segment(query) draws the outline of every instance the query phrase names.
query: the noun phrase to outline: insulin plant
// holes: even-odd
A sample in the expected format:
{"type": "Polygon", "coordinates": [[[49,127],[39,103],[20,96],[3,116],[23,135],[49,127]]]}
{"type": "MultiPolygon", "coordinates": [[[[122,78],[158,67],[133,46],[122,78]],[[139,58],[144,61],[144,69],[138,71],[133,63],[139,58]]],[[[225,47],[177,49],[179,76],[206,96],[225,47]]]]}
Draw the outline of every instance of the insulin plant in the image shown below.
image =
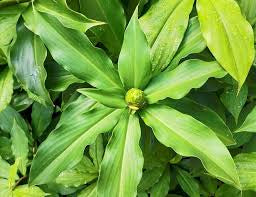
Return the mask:
{"type": "Polygon", "coordinates": [[[256,82],[254,38],[256,30],[256,0],[94,0],[31,0],[0,0],[0,197],[83,196],[122,197],[145,196],[161,197],[166,196],[174,197],[183,196],[256,196],[256,151],[255,147],[256,115],[255,99],[256,95],[256,82]]]}

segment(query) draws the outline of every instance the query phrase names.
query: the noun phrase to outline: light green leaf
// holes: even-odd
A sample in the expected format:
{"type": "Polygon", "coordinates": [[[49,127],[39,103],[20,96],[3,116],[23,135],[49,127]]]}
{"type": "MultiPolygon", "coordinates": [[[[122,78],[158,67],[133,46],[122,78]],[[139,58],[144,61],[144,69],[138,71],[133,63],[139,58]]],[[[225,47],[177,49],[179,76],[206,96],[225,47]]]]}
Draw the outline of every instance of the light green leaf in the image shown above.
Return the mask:
{"type": "Polygon", "coordinates": [[[64,170],[72,167],[78,163],[82,158],[84,150],[86,146],[92,144],[100,133],[106,132],[111,130],[117,122],[122,111],[105,107],[101,105],[95,106],[95,102],[83,97],[81,97],[69,105],[62,114],[61,118],[56,128],[40,146],[36,155],[32,163],[29,182],[33,185],[38,184],[42,184],[51,182],[64,170]]]}
{"type": "Polygon", "coordinates": [[[0,179],[0,197],[12,197],[12,193],[11,189],[10,189],[8,184],[8,180],[4,179],[0,179]]]}
{"type": "Polygon", "coordinates": [[[17,176],[18,169],[20,161],[20,158],[18,158],[16,159],[14,164],[10,166],[8,181],[8,185],[9,189],[12,189],[14,187],[16,178],[17,176]]]}
{"type": "Polygon", "coordinates": [[[97,193],[99,197],[126,196],[135,197],[137,193],[137,186],[139,183],[142,175],[143,161],[143,156],[139,144],[141,132],[140,128],[139,119],[136,114],[134,115],[128,113],[127,109],[122,115],[116,127],[114,128],[112,136],[106,148],[105,154],[102,162],[100,170],[100,174],[97,187],[97,193]]]}
{"type": "Polygon", "coordinates": [[[247,76],[254,59],[255,54],[254,47],[254,38],[252,28],[251,26],[242,15],[239,7],[237,3],[233,0],[197,0],[197,10],[202,33],[206,41],[208,47],[216,59],[221,65],[234,79],[238,81],[240,90],[247,76]],[[244,47],[237,47],[242,46],[244,47]]]}
{"type": "Polygon", "coordinates": [[[124,93],[120,92],[118,89],[114,90],[114,89],[109,90],[107,89],[103,90],[90,88],[84,88],[82,89],[78,89],[77,91],[82,94],[97,101],[102,104],[108,107],[115,108],[125,108],[127,105],[125,101],[125,98],[124,93]]]}
{"type": "Polygon", "coordinates": [[[206,44],[202,35],[199,22],[198,19],[198,17],[194,17],[189,20],[189,24],[183,39],[176,54],[172,60],[170,64],[167,68],[167,70],[171,70],[177,67],[180,61],[184,58],[191,54],[195,53],[199,53],[203,51],[206,47],[206,44]]]}
{"type": "Polygon", "coordinates": [[[207,62],[199,60],[187,60],[181,64],[175,69],[171,71],[164,72],[160,74],[152,79],[147,87],[144,92],[149,104],[154,103],[160,100],[162,100],[168,97],[175,99],[179,99],[183,97],[193,88],[198,88],[202,86],[210,77],[214,77],[219,78],[223,77],[226,75],[225,71],[221,68],[217,62],[207,62]]]}
{"type": "Polygon", "coordinates": [[[9,176],[10,164],[3,159],[2,159],[0,155],[0,178],[3,178],[8,179],[9,176]]]}
{"type": "Polygon", "coordinates": [[[15,43],[12,47],[10,53],[11,69],[12,67],[13,72],[20,83],[27,92],[30,97],[35,100],[45,105],[49,105],[53,103],[52,102],[48,92],[46,88],[45,89],[46,72],[43,66],[45,59],[47,55],[47,51],[44,45],[38,36],[35,35],[31,32],[21,23],[17,26],[17,38],[15,43]]]}
{"type": "Polygon", "coordinates": [[[208,107],[200,104],[192,100],[187,98],[177,100],[165,99],[162,103],[175,109],[181,112],[189,115],[201,122],[207,126],[212,129],[222,142],[226,145],[233,145],[236,143],[229,128],[228,127],[219,115],[214,111],[208,107]]]}
{"type": "Polygon", "coordinates": [[[154,185],[150,190],[150,196],[155,197],[166,196],[168,193],[170,185],[170,171],[169,167],[167,167],[159,181],[159,182],[154,185]]]}
{"type": "Polygon", "coordinates": [[[236,130],[236,132],[256,132],[256,107],[254,107],[251,112],[250,112],[241,126],[241,127],[236,130]]]}
{"type": "Polygon", "coordinates": [[[46,87],[51,90],[59,92],[64,91],[72,84],[77,83],[81,83],[84,81],[80,79],[79,79],[73,75],[69,72],[64,69],[63,67],[56,63],[56,62],[53,61],[51,62],[46,63],[45,67],[47,72],[46,87]]]}
{"type": "Polygon", "coordinates": [[[153,70],[154,72],[158,72],[166,68],[174,56],[178,49],[188,25],[189,15],[191,11],[193,6],[194,0],[158,0],[160,1],[155,1],[145,15],[140,18],[140,21],[142,28],[146,35],[148,41],[151,48],[151,58],[153,70]]]}
{"type": "Polygon", "coordinates": [[[12,148],[13,156],[14,154],[16,161],[19,157],[19,163],[18,167],[21,173],[24,175],[26,174],[26,170],[27,166],[26,167],[28,160],[28,154],[29,150],[28,145],[28,139],[25,133],[22,129],[17,123],[15,119],[13,125],[11,132],[12,148]]]}
{"type": "Polygon", "coordinates": [[[238,172],[241,185],[243,190],[252,190],[256,191],[256,152],[252,152],[254,153],[243,153],[236,156],[235,156],[234,160],[237,167],[238,172]]]}
{"type": "Polygon", "coordinates": [[[240,185],[235,165],[233,160],[229,152],[222,142],[216,136],[213,131],[192,117],[181,113],[169,107],[162,105],[152,105],[147,108],[141,112],[141,115],[146,124],[152,128],[157,139],[163,144],[168,147],[172,148],[179,154],[183,156],[193,156],[199,158],[202,162],[207,171],[213,176],[225,182],[233,185],[239,188],[240,185]]]}
{"type": "Polygon", "coordinates": [[[92,184],[87,187],[81,191],[78,195],[78,197],[97,197],[97,184],[95,183],[93,184],[92,184]]]}
{"type": "Polygon", "coordinates": [[[39,1],[35,1],[34,5],[37,10],[51,15],[57,18],[65,27],[74,29],[82,32],[86,32],[91,27],[104,24],[104,23],[89,19],[80,13],[74,11],[70,9],[67,5],[66,0],[57,0],[59,1],[53,0],[37,0],[39,1]]]}
{"type": "Polygon", "coordinates": [[[7,67],[0,71],[0,111],[4,110],[10,102],[12,97],[13,91],[13,78],[11,70],[7,67]]]}
{"type": "Polygon", "coordinates": [[[90,145],[89,149],[89,153],[93,161],[94,165],[97,169],[99,169],[104,153],[104,148],[102,135],[99,135],[96,140],[92,145],[90,145]]]}
{"type": "Polygon", "coordinates": [[[83,14],[92,19],[104,22],[106,23],[106,25],[95,27],[90,30],[96,35],[96,36],[110,51],[116,55],[118,55],[120,51],[122,45],[124,32],[126,24],[126,20],[124,10],[123,10],[121,2],[118,0],[112,0],[107,2],[107,4],[105,0],[80,0],[80,9],[83,14]]]}
{"type": "Polygon", "coordinates": [[[224,92],[220,95],[220,99],[229,112],[232,114],[235,119],[236,123],[238,121],[239,115],[245,104],[247,99],[248,93],[248,88],[246,84],[244,84],[241,88],[238,94],[237,90],[238,91],[236,87],[235,86],[231,86],[224,89],[224,92]]]}
{"type": "Polygon", "coordinates": [[[84,185],[98,177],[98,174],[86,173],[80,172],[76,170],[72,169],[68,170],[66,170],[61,173],[56,179],[56,183],[64,185],[66,187],[78,187],[82,185],[84,185]]]}
{"type": "Polygon", "coordinates": [[[248,21],[249,21],[252,26],[254,26],[256,23],[256,11],[255,13],[256,7],[256,1],[254,0],[237,0],[240,6],[242,12],[245,16],[248,21]]]}
{"type": "Polygon", "coordinates": [[[138,19],[138,10],[137,7],[126,29],[124,36],[124,40],[120,54],[118,62],[118,69],[120,77],[125,88],[128,90],[132,88],[144,89],[151,77],[151,73],[150,50],[146,38],[143,32],[140,27],[138,19]]]}
{"type": "Polygon", "coordinates": [[[176,168],[177,175],[176,176],[177,180],[179,184],[183,190],[185,192],[191,197],[200,197],[200,194],[199,185],[193,177],[186,171],[179,168],[176,168]]]}
{"type": "Polygon", "coordinates": [[[45,130],[46,130],[50,123],[52,119],[53,110],[54,110],[52,106],[45,106],[39,103],[35,102],[32,107],[32,111],[31,118],[32,120],[31,124],[33,132],[37,137],[41,136],[45,130]]]}
{"type": "MultiPolygon", "coordinates": [[[[94,174],[98,173],[98,169],[99,170],[94,164],[91,160],[91,159],[86,156],[83,156],[82,160],[72,169],[74,169],[80,172],[85,173],[89,173],[94,174]]],[[[99,134],[98,138],[100,136],[99,134]]],[[[91,144],[90,146],[92,146],[91,144]]],[[[95,142],[96,144],[96,141],[95,142]]]]}
{"type": "Polygon", "coordinates": [[[40,188],[35,186],[22,185],[17,187],[16,187],[14,191],[13,192],[13,197],[43,197],[47,196],[47,194],[43,192],[40,188]]]}
{"type": "Polygon", "coordinates": [[[118,88],[122,89],[121,81],[120,80],[117,71],[115,70],[111,61],[102,49],[96,48],[92,45],[88,38],[81,32],[63,27],[61,23],[56,19],[49,15],[42,13],[41,14],[34,10],[28,9],[23,15],[27,26],[34,32],[39,35],[42,40],[49,50],[54,59],[68,71],[75,75],[77,77],[84,80],[94,86],[98,88],[118,88]]]}

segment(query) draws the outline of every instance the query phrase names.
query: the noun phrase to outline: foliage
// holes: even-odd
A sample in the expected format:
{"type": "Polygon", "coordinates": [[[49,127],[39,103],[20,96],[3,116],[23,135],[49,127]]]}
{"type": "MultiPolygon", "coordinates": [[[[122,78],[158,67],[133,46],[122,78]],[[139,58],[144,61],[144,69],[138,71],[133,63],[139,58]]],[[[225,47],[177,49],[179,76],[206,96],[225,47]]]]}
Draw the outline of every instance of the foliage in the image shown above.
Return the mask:
{"type": "Polygon", "coordinates": [[[256,0],[83,0],[0,0],[0,197],[39,197],[43,196],[94,197],[142,197],[217,196],[239,196],[252,197],[256,195],[256,147],[256,57],[255,53],[256,21],[256,0]]]}

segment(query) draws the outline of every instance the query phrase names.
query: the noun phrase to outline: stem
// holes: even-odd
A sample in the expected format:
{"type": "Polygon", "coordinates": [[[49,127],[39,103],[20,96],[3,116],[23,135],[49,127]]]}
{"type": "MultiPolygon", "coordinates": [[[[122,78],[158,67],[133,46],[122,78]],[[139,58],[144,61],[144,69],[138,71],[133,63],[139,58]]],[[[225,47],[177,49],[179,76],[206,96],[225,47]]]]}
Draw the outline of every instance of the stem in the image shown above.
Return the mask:
{"type": "Polygon", "coordinates": [[[31,0],[5,0],[7,1],[0,2],[0,8],[2,8],[14,5],[22,3],[31,2],[31,0]]]}
{"type": "Polygon", "coordinates": [[[21,181],[27,178],[27,176],[24,176],[22,177],[17,181],[13,187],[13,189],[17,187],[21,181]]]}

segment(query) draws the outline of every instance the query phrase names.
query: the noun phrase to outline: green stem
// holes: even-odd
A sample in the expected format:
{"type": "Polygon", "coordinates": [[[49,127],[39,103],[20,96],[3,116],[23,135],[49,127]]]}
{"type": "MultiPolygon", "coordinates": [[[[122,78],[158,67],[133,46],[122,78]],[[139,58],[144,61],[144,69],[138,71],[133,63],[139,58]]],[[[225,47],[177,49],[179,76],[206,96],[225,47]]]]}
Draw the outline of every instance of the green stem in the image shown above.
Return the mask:
{"type": "Polygon", "coordinates": [[[4,1],[0,1],[0,8],[2,8],[14,5],[21,3],[31,2],[31,0],[8,0],[4,1]]]}

